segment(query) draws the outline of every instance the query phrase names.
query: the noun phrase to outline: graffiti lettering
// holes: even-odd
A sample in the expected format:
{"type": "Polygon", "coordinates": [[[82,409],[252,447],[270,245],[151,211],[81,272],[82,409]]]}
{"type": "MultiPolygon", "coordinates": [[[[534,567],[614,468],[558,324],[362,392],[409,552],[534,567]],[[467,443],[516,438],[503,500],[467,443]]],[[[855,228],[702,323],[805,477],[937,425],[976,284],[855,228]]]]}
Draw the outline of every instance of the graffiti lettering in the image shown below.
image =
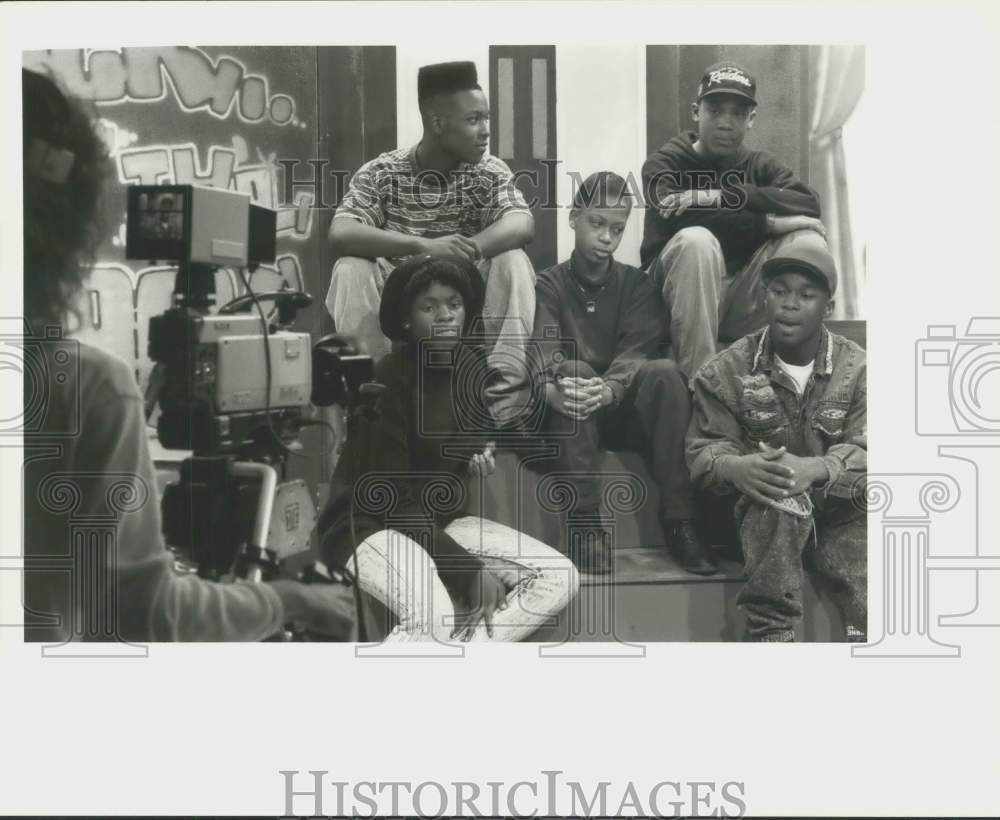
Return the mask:
{"type": "Polygon", "coordinates": [[[165,99],[171,92],[184,112],[206,111],[217,118],[226,119],[234,113],[241,121],[254,123],[267,120],[278,125],[296,124],[294,100],[286,94],[270,94],[267,78],[250,72],[242,62],[230,56],[220,56],[215,62],[199,48],[177,46],[153,48],[124,48],[117,50],[53,50],[24,52],[24,66],[31,69],[50,69],[63,81],[70,93],[103,105],[113,105],[128,102],[155,102],[165,99]]]}

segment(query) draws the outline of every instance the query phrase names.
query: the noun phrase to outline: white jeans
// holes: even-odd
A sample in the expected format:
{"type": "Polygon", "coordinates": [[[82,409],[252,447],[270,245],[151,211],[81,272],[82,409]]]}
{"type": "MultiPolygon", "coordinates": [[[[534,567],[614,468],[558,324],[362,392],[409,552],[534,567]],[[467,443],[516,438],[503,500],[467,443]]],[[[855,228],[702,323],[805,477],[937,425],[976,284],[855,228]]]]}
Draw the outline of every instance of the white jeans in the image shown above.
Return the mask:
{"type": "MultiPolygon", "coordinates": [[[[568,558],[549,546],[510,527],[480,517],[466,516],[451,523],[444,531],[468,551],[481,557],[488,568],[502,580],[507,590],[508,607],[495,613],[493,623],[495,641],[520,641],[551,621],[572,600],[579,586],[578,572],[568,558]]],[[[451,598],[437,574],[434,558],[417,543],[391,528],[373,534],[364,540],[356,551],[360,588],[384,604],[398,619],[398,624],[385,642],[420,641],[449,642],[455,623],[455,612],[451,598]]],[[[491,640],[482,621],[471,640],[477,641],[491,640]]],[[[347,570],[353,575],[355,568],[353,556],[347,563],[347,570]]]]}

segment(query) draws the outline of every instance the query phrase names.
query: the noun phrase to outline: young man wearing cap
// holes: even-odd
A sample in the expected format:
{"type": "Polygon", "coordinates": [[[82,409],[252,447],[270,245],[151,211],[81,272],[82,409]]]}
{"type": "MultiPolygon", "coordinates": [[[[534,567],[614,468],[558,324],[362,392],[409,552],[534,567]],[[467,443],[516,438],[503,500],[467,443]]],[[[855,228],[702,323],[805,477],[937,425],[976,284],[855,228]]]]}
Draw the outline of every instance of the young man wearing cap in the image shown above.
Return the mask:
{"type": "Polygon", "coordinates": [[[408,256],[423,254],[475,263],[487,283],[483,331],[495,341],[490,363],[497,375],[487,389],[497,418],[504,421],[517,411],[519,388],[523,383],[524,344],[534,321],[534,270],[522,248],[533,238],[533,218],[507,164],[489,154],[489,105],[472,62],[455,62],[423,66],[418,73],[418,97],[424,132],[418,144],[384,153],[359,168],[332,220],[329,237],[337,255],[326,302],[338,332],[355,337],[361,350],[377,359],[389,352],[390,344],[378,326],[378,307],[384,283],[390,271],[408,256]]]}
{"type": "Polygon", "coordinates": [[[681,133],[652,154],[643,165],[642,176],[647,205],[640,258],[660,290],[667,313],[673,353],[682,371],[689,377],[717,351],[717,341],[730,342],[762,327],[765,320],[759,289],[760,268],[784,237],[805,229],[824,235],[817,194],[796,179],[792,171],[767,152],[746,149],[742,144],[756,117],[756,81],[746,69],[727,61],[710,66],[703,75],[691,113],[698,131],[681,133]]]}
{"type": "Polygon", "coordinates": [[[767,327],[738,341],[705,364],[693,379],[694,407],[687,439],[687,457],[694,482],[717,493],[738,492],[735,510],[748,580],[736,600],[747,621],[747,639],[754,641],[792,641],[801,618],[803,564],[825,580],[842,614],[848,639],[864,641],[866,632],[866,516],[853,500],[864,497],[867,457],[865,353],[858,345],[827,330],[822,321],[831,314],[837,279],[834,262],[819,234],[808,231],[794,237],[762,266],[767,327]]]}

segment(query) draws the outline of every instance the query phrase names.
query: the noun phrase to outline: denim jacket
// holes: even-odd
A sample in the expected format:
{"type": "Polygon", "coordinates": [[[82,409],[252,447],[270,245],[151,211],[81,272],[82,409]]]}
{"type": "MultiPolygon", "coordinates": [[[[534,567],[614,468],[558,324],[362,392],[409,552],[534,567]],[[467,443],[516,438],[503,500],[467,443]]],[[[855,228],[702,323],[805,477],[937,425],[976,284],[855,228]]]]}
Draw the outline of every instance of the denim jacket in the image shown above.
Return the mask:
{"type": "Polygon", "coordinates": [[[693,413],[687,436],[687,459],[693,480],[699,486],[719,492],[734,492],[734,488],[719,475],[719,458],[757,452],[761,441],[775,447],[786,446],[788,452],[803,457],[822,457],[830,475],[822,493],[847,499],[862,492],[867,465],[866,352],[856,344],[823,328],[821,344],[803,395],[799,396],[791,379],[776,365],[767,329],[745,337],[701,366],[693,381],[693,413]]]}

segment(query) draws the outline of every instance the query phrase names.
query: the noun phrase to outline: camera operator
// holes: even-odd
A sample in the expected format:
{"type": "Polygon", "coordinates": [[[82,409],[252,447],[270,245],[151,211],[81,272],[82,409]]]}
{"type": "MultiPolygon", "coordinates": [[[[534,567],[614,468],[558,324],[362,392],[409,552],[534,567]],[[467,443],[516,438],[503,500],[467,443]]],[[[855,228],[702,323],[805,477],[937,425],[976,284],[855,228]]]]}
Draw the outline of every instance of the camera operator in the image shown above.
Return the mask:
{"type": "MultiPolygon", "coordinates": [[[[288,624],[346,639],[352,628],[353,602],[345,588],[280,580],[258,584],[218,584],[175,570],[173,556],[163,542],[154,468],[148,449],[143,400],[130,367],[115,357],[83,343],[71,347],[79,360],[70,367],[55,368],[48,362],[46,385],[25,385],[26,407],[30,389],[42,389],[45,404],[39,432],[28,437],[25,470],[26,611],[37,621],[46,615],[59,614],[60,625],[26,626],[26,641],[61,641],[83,637],[140,641],[235,641],[264,639],[288,624]],[[71,536],[67,513],[70,505],[73,522],[92,522],[93,528],[74,555],[90,560],[73,568],[84,576],[66,580],[65,573],[46,571],[46,560],[66,556],[71,536]],[[105,537],[109,520],[115,531],[107,561],[94,545],[105,537]],[[112,634],[87,627],[98,622],[112,625],[112,634]]],[[[108,153],[82,104],[64,95],[49,78],[23,70],[24,228],[24,309],[43,356],[52,358],[50,327],[64,328],[103,234],[99,223],[101,194],[110,164],[108,153]]]]}

